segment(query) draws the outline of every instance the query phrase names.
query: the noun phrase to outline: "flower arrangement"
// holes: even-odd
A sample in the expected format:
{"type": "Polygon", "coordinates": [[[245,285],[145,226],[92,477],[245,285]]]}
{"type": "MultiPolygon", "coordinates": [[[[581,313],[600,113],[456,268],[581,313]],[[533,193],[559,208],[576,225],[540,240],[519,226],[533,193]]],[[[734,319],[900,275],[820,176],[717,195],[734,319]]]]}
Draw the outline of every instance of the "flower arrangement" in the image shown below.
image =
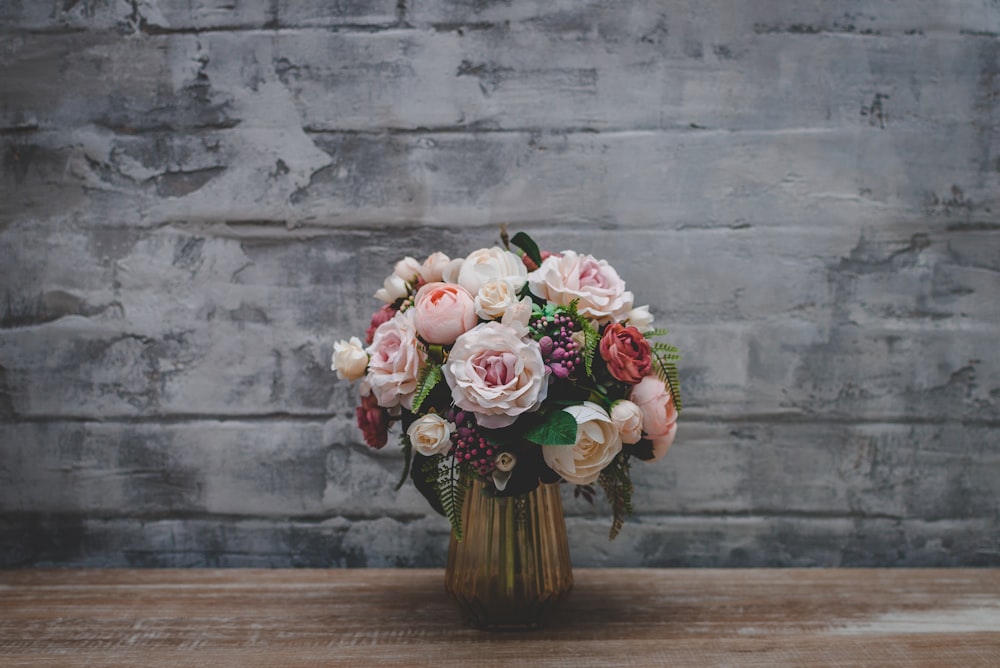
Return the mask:
{"type": "Polygon", "coordinates": [[[478,478],[497,496],[521,496],[543,483],[566,482],[577,486],[574,493],[592,501],[596,482],[606,494],[614,514],[610,537],[615,538],[631,508],[630,460],[657,461],[673,443],[680,402],[676,347],[651,340],[667,332],[652,327],[653,317],[646,305],[636,308],[622,278],[606,261],[570,250],[543,253],[529,236],[521,232],[508,239],[504,230],[501,246],[476,250],[464,258],[452,259],[437,251],[421,263],[410,256],[399,261],[375,296],[385,304],[373,314],[364,345],[357,337],[335,343],[332,366],[340,378],[360,382],[361,401],[356,419],[369,447],[385,447],[391,423],[401,421],[405,467],[399,486],[409,477],[434,508],[448,518],[457,539],[462,539],[461,508],[467,486],[478,478]]]}

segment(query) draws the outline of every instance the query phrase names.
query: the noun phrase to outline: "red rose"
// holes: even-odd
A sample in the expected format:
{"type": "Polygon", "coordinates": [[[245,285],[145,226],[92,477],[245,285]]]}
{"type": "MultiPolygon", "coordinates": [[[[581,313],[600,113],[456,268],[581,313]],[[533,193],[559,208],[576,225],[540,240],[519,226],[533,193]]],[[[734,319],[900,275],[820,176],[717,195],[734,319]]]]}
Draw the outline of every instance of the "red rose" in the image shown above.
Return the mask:
{"type": "Polygon", "coordinates": [[[618,323],[613,323],[606,328],[599,345],[600,354],[607,364],[608,369],[612,376],[620,381],[632,384],[638,383],[651,372],[651,363],[652,353],[649,343],[637,328],[630,326],[626,327],[618,323]]]}
{"type": "Polygon", "coordinates": [[[383,306],[373,314],[369,328],[366,331],[366,342],[370,345],[373,341],[374,334],[380,325],[390,320],[394,317],[396,310],[389,304],[383,306]]]}
{"type": "Polygon", "coordinates": [[[362,405],[356,409],[357,423],[363,434],[365,442],[374,449],[380,449],[385,446],[388,440],[388,431],[389,421],[387,412],[378,403],[375,395],[371,394],[362,398],[362,405]]]}

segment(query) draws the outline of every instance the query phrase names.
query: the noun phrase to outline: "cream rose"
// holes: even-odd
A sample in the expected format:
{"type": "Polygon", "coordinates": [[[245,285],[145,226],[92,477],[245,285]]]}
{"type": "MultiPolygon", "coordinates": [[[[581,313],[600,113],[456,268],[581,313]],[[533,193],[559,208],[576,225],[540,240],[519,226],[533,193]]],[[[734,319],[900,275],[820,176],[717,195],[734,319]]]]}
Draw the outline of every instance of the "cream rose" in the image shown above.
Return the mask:
{"type": "Polygon", "coordinates": [[[459,285],[436,282],[424,284],[417,292],[414,299],[414,324],[420,336],[429,343],[445,345],[451,344],[463,333],[469,330],[477,324],[478,320],[472,295],[459,285]]]}
{"type": "Polygon", "coordinates": [[[532,313],[532,302],[529,296],[524,298],[510,306],[503,315],[500,321],[503,324],[512,327],[518,334],[522,338],[528,335],[529,331],[529,324],[532,313]]]}
{"type": "Polygon", "coordinates": [[[496,322],[481,324],[458,337],[443,368],[445,378],[452,391],[453,401],[459,408],[473,412],[479,425],[491,429],[510,426],[521,413],[536,410],[547,395],[549,370],[545,366],[537,341],[522,339],[514,328],[496,322]]]}
{"type": "Polygon", "coordinates": [[[416,389],[420,371],[425,363],[426,354],[417,339],[417,334],[413,319],[413,309],[397,313],[394,317],[381,325],[375,331],[372,343],[367,349],[370,359],[366,379],[380,406],[390,408],[401,405],[409,410],[416,389]]]}
{"type": "Polygon", "coordinates": [[[455,425],[437,414],[429,413],[415,420],[410,426],[407,431],[412,446],[422,455],[429,457],[434,455],[447,453],[452,444],[451,436],[455,429],[455,425]]]}
{"type": "Polygon", "coordinates": [[[643,418],[641,410],[636,404],[628,400],[618,400],[612,406],[610,416],[622,436],[622,442],[626,444],[633,444],[641,440],[643,418]]]}
{"type": "Polygon", "coordinates": [[[480,289],[475,298],[475,308],[477,315],[485,320],[500,319],[508,309],[519,301],[516,289],[511,281],[504,278],[488,280],[480,289]]]}
{"type": "Polygon", "coordinates": [[[576,443],[572,446],[560,445],[542,445],[542,453],[546,464],[568,482],[580,485],[589,484],[597,480],[601,472],[623,448],[621,436],[611,417],[597,404],[590,402],[562,409],[576,419],[577,423],[576,443]]]}
{"type": "Polygon", "coordinates": [[[629,325],[634,327],[642,333],[650,332],[653,328],[652,324],[654,320],[654,317],[649,310],[649,306],[646,305],[634,308],[626,315],[626,319],[629,325]]]}
{"type": "Polygon", "coordinates": [[[349,341],[342,340],[334,343],[334,352],[332,356],[331,369],[337,372],[338,377],[352,382],[364,376],[368,365],[369,357],[358,337],[352,337],[349,341]]]}
{"type": "Polygon", "coordinates": [[[567,306],[576,299],[579,312],[601,323],[622,320],[632,308],[634,298],[631,292],[625,291],[625,284],[614,269],[605,260],[598,260],[592,256],[578,254],[573,251],[564,251],[561,256],[551,256],[545,259],[540,267],[528,275],[529,289],[534,295],[561,306],[567,306]]]}
{"type": "Polygon", "coordinates": [[[374,297],[388,304],[392,304],[398,300],[409,296],[409,285],[404,279],[393,273],[384,280],[383,287],[376,291],[374,297]]]}
{"type": "Polygon", "coordinates": [[[636,404],[642,413],[643,419],[643,433],[653,444],[653,457],[650,461],[656,461],[666,454],[673,441],[676,434],[678,416],[672,395],[664,383],[655,376],[647,376],[634,386],[629,399],[636,404]]]}
{"type": "Polygon", "coordinates": [[[443,279],[444,271],[451,261],[449,257],[443,253],[436,252],[427,257],[419,269],[419,276],[426,282],[441,282],[443,279]]]}
{"type": "Polygon", "coordinates": [[[476,295],[487,282],[496,279],[506,279],[510,281],[516,291],[521,289],[527,280],[527,270],[520,257],[513,253],[497,247],[478,249],[466,257],[463,262],[456,281],[468,290],[471,294],[476,295]]]}
{"type": "Polygon", "coordinates": [[[396,276],[409,283],[414,283],[421,275],[421,264],[414,258],[410,256],[406,256],[395,264],[393,274],[396,276]]]}

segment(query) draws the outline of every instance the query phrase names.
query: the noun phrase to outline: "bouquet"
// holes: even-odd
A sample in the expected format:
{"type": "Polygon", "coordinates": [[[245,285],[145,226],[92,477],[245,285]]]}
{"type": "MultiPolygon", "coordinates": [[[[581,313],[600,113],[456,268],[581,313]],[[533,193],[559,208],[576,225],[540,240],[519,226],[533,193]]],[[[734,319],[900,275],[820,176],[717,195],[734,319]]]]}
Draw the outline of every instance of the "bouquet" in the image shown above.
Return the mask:
{"type": "Polygon", "coordinates": [[[401,422],[404,471],[397,490],[409,477],[436,510],[448,518],[456,538],[461,539],[462,505],[466,489],[478,479],[496,496],[522,496],[543,483],[565,482],[576,486],[575,493],[593,501],[596,482],[606,494],[613,513],[612,540],[631,511],[630,460],[656,461],[664,455],[674,440],[680,403],[676,347],[652,340],[667,331],[653,328],[649,306],[637,307],[619,274],[606,261],[573,251],[543,252],[523,231],[510,238],[502,232],[503,247],[483,248],[457,260],[436,251],[422,262],[408,256],[399,261],[374,296],[385,304],[373,314],[364,345],[357,337],[335,343],[331,366],[342,380],[360,381],[361,402],[356,419],[369,447],[386,446],[390,424],[401,422]]]}

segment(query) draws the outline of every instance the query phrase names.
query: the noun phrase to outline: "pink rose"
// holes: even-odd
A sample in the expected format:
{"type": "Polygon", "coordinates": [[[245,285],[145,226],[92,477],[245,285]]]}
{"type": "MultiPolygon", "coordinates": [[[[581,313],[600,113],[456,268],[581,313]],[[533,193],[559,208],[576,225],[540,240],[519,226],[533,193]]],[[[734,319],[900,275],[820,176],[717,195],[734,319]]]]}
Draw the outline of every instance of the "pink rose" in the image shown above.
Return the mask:
{"type": "Polygon", "coordinates": [[[599,343],[600,354],[607,364],[610,374],[617,380],[631,384],[636,384],[650,373],[652,365],[652,353],[650,345],[643,335],[634,327],[626,327],[618,323],[611,323],[606,329],[599,343]]]}
{"type": "Polygon", "coordinates": [[[385,304],[373,314],[370,324],[366,332],[366,343],[370,345],[373,340],[374,334],[378,327],[385,322],[393,318],[397,311],[391,304],[385,304]]]}
{"type": "Polygon", "coordinates": [[[521,413],[536,410],[547,395],[549,372],[544,363],[539,345],[533,340],[521,338],[515,329],[494,321],[481,324],[458,337],[443,368],[446,381],[452,390],[453,400],[459,408],[473,412],[479,425],[491,429],[510,426],[521,413]]]}
{"type": "Polygon", "coordinates": [[[588,255],[580,255],[573,251],[565,251],[559,256],[551,256],[543,260],[541,267],[528,275],[529,290],[536,296],[563,307],[578,299],[578,309],[580,313],[601,323],[623,320],[632,307],[634,298],[631,292],[625,291],[625,283],[608,263],[588,255]]]}
{"type": "Polygon", "coordinates": [[[459,336],[474,327],[478,321],[473,296],[464,288],[459,285],[436,282],[424,285],[416,294],[414,301],[414,323],[419,334],[427,343],[447,345],[454,343],[459,336]]]}
{"type": "Polygon", "coordinates": [[[388,438],[388,432],[389,418],[386,410],[380,407],[374,395],[363,396],[361,406],[356,408],[357,423],[363,434],[365,442],[374,449],[380,449],[386,445],[388,438]]]}
{"type": "Polygon", "coordinates": [[[375,332],[372,343],[367,350],[370,357],[367,380],[379,405],[385,408],[392,408],[399,405],[409,409],[416,389],[421,368],[425,365],[426,354],[419,342],[413,320],[413,308],[403,312],[397,312],[393,318],[379,326],[375,332]]]}
{"type": "Polygon", "coordinates": [[[654,455],[651,461],[656,461],[666,454],[675,437],[677,425],[677,411],[670,391],[658,377],[650,375],[644,378],[633,388],[629,399],[638,406],[642,414],[642,429],[646,437],[652,442],[654,455]]]}

